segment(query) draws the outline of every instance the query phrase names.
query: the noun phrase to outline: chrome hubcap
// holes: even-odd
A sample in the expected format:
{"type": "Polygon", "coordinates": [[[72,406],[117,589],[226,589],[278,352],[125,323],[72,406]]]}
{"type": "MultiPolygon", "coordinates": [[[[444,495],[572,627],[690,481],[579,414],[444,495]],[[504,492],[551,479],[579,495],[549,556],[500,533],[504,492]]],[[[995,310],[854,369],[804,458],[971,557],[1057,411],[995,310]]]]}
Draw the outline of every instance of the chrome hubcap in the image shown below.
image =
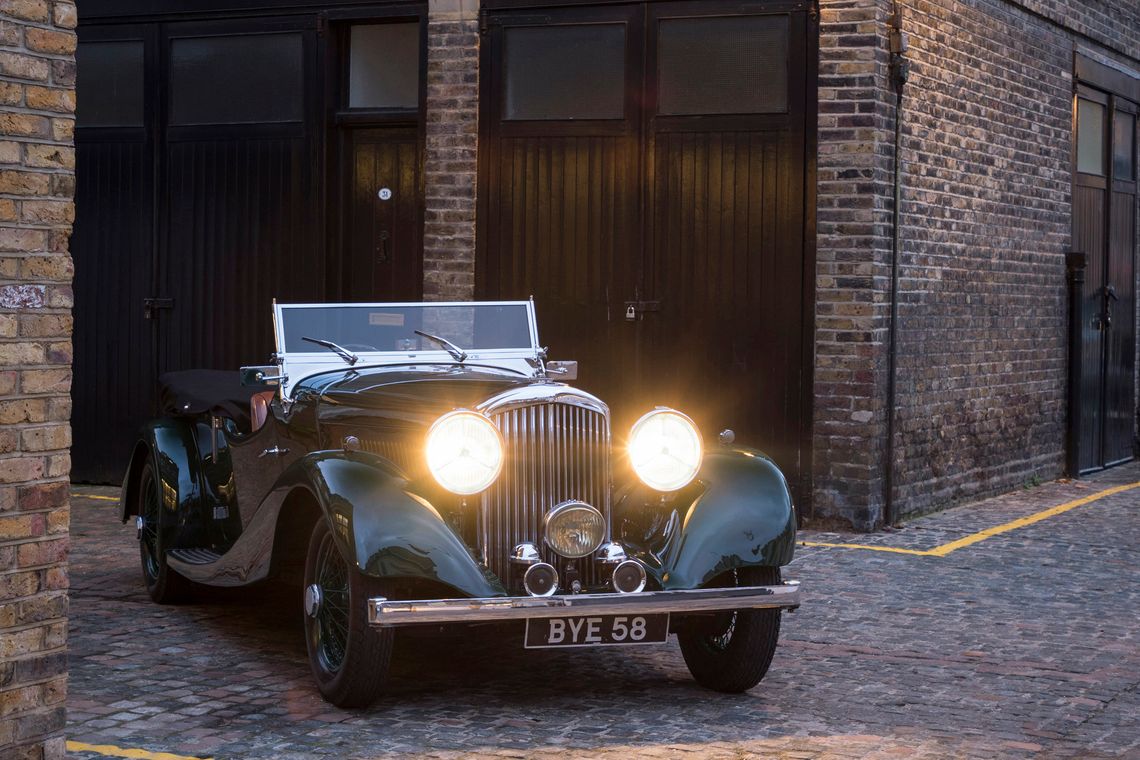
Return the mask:
{"type": "Polygon", "coordinates": [[[320,613],[323,600],[321,587],[317,584],[311,584],[305,589],[304,600],[304,606],[306,614],[311,618],[316,619],[320,613]]]}

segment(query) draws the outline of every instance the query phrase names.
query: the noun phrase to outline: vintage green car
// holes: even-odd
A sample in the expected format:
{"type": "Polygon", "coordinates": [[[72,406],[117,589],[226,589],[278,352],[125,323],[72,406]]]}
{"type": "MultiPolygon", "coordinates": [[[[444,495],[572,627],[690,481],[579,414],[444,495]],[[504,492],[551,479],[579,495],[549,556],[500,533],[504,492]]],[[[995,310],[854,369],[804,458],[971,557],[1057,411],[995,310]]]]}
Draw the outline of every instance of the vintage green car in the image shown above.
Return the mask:
{"type": "Polygon", "coordinates": [[[322,695],[337,706],[366,706],[382,692],[395,631],[496,623],[517,632],[526,648],[641,645],[664,642],[676,632],[686,662],[698,683],[730,693],[752,688],[765,675],[777,644],[782,609],[799,606],[798,584],[782,581],[780,568],[792,560],[797,520],[785,477],[760,451],[733,445],[730,430],[709,448],[689,417],[671,408],[651,408],[613,443],[607,404],[562,382],[577,375],[574,362],[548,362],[539,343],[533,302],[387,304],[274,304],[275,363],[234,372],[190,371],[164,377],[165,417],[148,423],[135,449],[123,485],[123,520],[135,517],[144,577],[150,597],[161,604],[179,601],[196,586],[246,586],[275,575],[296,584],[312,670],[322,695]]]}

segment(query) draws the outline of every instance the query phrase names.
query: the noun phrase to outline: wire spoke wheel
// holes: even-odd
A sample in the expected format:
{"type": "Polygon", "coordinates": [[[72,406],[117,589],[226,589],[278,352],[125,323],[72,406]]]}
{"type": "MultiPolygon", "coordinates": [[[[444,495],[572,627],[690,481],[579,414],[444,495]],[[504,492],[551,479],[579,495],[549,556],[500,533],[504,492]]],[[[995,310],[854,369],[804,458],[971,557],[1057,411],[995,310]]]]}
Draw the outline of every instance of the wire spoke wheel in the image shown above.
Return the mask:
{"type": "Polygon", "coordinates": [[[391,630],[379,630],[370,626],[367,619],[368,597],[381,595],[377,579],[364,576],[341,552],[325,519],[320,518],[313,528],[306,559],[303,594],[306,643],[312,670],[323,698],[340,707],[363,707],[373,702],[382,690],[389,666],[393,636],[391,630]]]}
{"type": "Polygon", "coordinates": [[[316,624],[318,656],[326,670],[334,674],[343,666],[348,640],[349,612],[348,567],[336,548],[331,534],[325,534],[318,552],[316,584],[320,587],[322,602],[318,611],[316,624]]]}
{"type": "Polygon", "coordinates": [[[134,510],[139,521],[138,536],[141,565],[147,591],[152,600],[161,604],[173,604],[187,600],[192,593],[193,584],[170,568],[166,560],[162,524],[162,491],[159,480],[151,462],[143,465],[139,476],[137,494],[134,510]]]}

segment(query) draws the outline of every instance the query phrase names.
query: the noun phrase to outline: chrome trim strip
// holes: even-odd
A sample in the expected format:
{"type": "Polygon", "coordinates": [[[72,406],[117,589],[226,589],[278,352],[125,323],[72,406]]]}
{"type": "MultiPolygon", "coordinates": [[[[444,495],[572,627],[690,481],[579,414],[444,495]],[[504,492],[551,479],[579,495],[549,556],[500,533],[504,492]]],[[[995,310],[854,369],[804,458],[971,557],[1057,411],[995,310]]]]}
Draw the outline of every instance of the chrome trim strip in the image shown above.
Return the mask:
{"type": "Polygon", "coordinates": [[[801,605],[799,583],[792,581],[774,586],[767,586],[643,592],[632,594],[588,594],[541,597],[512,597],[402,601],[390,601],[383,597],[368,599],[368,620],[371,625],[385,627],[418,624],[471,623],[534,618],[548,618],[598,614],[621,614],[690,613],[737,609],[794,608],[801,605]]]}
{"type": "Polygon", "coordinates": [[[515,408],[550,403],[562,403],[582,407],[603,415],[609,416],[609,407],[597,397],[584,391],[560,383],[550,382],[542,382],[511,389],[492,396],[476,406],[476,410],[489,416],[515,408]]]}

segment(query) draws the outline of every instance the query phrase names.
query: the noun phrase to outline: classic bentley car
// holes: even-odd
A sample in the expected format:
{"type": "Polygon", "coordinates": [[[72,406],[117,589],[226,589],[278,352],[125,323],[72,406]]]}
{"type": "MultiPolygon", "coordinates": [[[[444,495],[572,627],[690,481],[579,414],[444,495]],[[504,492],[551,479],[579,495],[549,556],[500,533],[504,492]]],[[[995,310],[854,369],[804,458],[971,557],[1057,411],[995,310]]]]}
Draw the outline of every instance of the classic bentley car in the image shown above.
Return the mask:
{"type": "Polygon", "coordinates": [[[276,349],[272,364],[233,372],[189,371],[163,377],[164,417],[146,424],[123,484],[123,521],[134,516],[146,589],[156,603],[175,603],[200,586],[245,586],[273,576],[295,583],[311,667],[322,696],[338,706],[363,706],[381,694],[396,631],[438,631],[441,627],[497,625],[516,634],[527,648],[640,645],[664,642],[674,633],[694,679],[712,689],[734,693],[754,687],[766,673],[778,641],[781,611],[799,606],[798,584],[781,580],[781,570],[793,557],[796,521],[788,486],[778,468],[761,452],[733,444],[730,430],[710,445],[682,411],[650,406],[631,429],[613,432],[607,403],[562,381],[576,377],[576,363],[546,361],[531,302],[273,305],[276,349]]]}

